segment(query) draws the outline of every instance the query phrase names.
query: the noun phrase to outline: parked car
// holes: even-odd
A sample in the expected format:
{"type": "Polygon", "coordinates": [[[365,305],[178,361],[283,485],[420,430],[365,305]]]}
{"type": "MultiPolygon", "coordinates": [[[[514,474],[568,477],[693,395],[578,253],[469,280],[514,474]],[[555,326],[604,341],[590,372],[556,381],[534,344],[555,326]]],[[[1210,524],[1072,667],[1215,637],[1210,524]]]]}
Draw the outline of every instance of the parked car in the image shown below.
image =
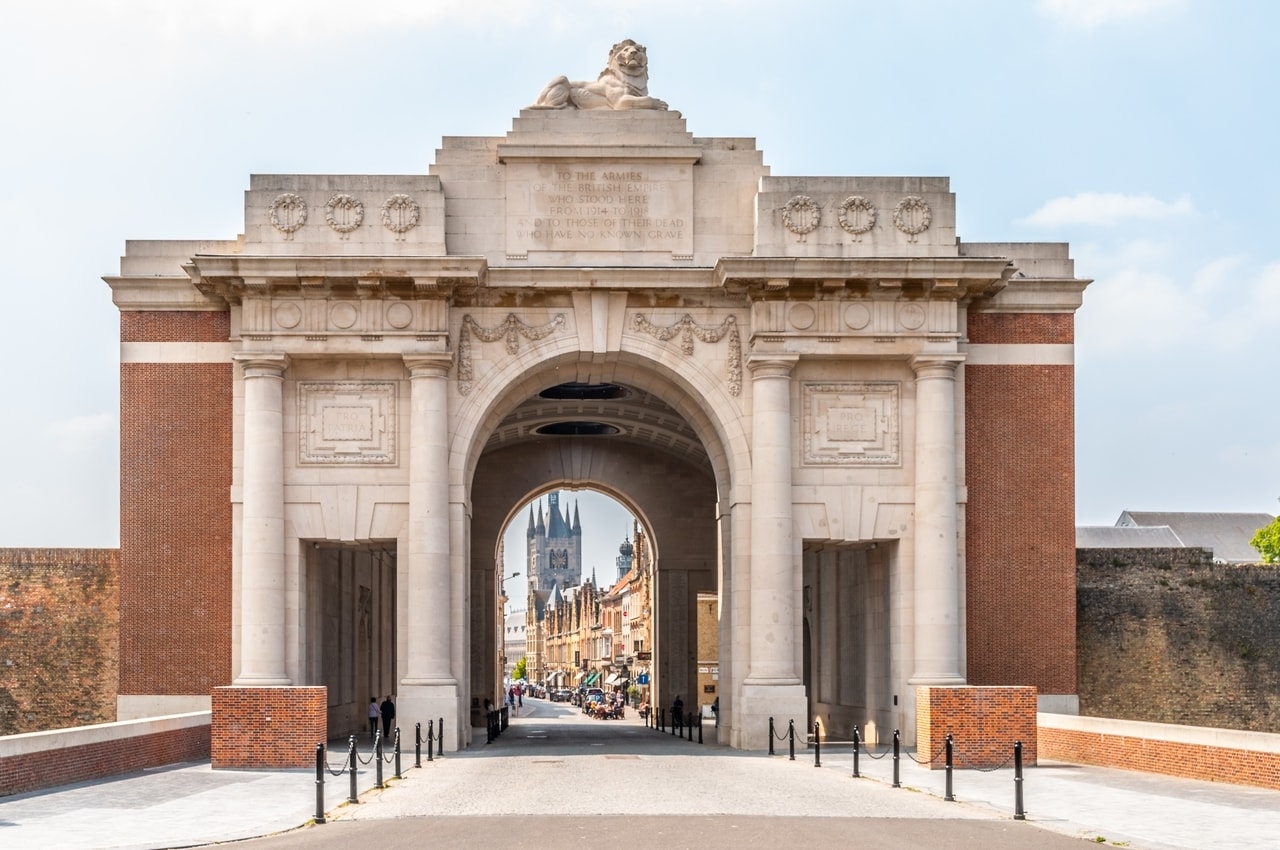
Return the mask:
{"type": "Polygon", "coordinates": [[[571,695],[571,691],[568,689],[556,689],[550,692],[550,700],[553,702],[566,702],[570,701],[571,695]]]}

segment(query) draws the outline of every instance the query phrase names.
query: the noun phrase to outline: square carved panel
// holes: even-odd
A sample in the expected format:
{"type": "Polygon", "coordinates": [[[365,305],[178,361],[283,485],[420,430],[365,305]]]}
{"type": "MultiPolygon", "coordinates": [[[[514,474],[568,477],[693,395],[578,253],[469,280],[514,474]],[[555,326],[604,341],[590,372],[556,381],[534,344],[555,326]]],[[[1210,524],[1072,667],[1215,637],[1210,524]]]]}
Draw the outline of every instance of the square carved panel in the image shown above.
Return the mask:
{"type": "Polygon", "coordinates": [[[397,386],[395,382],[338,382],[302,382],[298,383],[299,437],[299,463],[337,465],[396,464],[396,400],[397,386]]]}
{"type": "Polygon", "coordinates": [[[850,383],[804,383],[802,387],[804,446],[803,462],[808,465],[847,465],[896,466],[900,464],[900,384],[896,382],[854,382],[850,383]]]}

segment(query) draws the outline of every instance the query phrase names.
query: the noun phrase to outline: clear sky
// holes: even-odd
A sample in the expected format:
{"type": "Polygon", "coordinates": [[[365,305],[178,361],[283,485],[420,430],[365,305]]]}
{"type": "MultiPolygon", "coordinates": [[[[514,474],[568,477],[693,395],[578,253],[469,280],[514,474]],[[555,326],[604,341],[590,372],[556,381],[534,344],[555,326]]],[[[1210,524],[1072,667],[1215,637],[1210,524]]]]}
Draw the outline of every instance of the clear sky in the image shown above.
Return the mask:
{"type": "MultiPolygon", "coordinates": [[[[913,175],[950,177],[964,241],[1069,241],[1079,277],[1092,278],[1076,323],[1077,522],[1111,525],[1122,510],[1270,512],[1280,510],[1280,277],[1277,58],[1280,54],[1280,4],[1264,0],[1025,0],[1021,2],[688,0],[537,2],[425,0],[44,0],[7,4],[0,34],[0,242],[5,249],[4,416],[0,416],[0,546],[118,546],[118,315],[101,276],[116,272],[126,239],[233,238],[243,230],[243,194],[252,173],[425,173],[444,135],[503,135],[551,77],[594,78],[614,41],[632,37],[649,48],[652,92],[682,113],[695,136],[754,136],[774,175],[913,175]]],[[[602,519],[606,539],[586,561],[611,566],[626,523],[602,519]]]]}

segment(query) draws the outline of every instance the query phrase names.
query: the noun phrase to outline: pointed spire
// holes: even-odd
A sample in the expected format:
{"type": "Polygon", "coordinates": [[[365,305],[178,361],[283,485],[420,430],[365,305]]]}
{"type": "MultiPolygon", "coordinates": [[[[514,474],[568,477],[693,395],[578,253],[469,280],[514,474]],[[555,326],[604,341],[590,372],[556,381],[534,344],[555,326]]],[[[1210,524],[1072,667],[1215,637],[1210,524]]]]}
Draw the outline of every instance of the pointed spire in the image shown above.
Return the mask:
{"type": "Polygon", "coordinates": [[[536,528],[535,530],[537,535],[546,535],[546,526],[544,520],[544,514],[542,508],[541,501],[539,501],[538,506],[536,528]]]}
{"type": "Polygon", "coordinates": [[[527,537],[532,538],[535,533],[535,528],[533,504],[531,501],[529,508],[529,518],[527,530],[527,537]]]}
{"type": "Polygon", "coordinates": [[[581,537],[582,531],[579,514],[578,504],[578,500],[575,500],[572,528],[573,535],[581,537]]]}

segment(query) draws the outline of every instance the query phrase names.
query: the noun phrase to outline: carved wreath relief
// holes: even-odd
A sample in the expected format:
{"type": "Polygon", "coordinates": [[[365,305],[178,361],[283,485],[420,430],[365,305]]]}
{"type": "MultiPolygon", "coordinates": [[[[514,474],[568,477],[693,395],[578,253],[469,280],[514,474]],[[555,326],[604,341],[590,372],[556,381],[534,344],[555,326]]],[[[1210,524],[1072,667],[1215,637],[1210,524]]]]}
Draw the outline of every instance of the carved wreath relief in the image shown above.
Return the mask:
{"type": "MultiPolygon", "coordinates": [[[[332,196],[325,205],[325,223],[344,240],[363,225],[365,214],[365,203],[349,194],[340,193],[332,196]]],[[[304,198],[294,193],[282,193],[275,198],[268,209],[268,218],[271,225],[288,239],[292,239],[294,233],[306,224],[308,216],[308,206],[304,198]]],[[[381,206],[381,218],[383,226],[395,235],[398,241],[402,241],[406,233],[418,225],[420,221],[420,206],[414,198],[406,194],[393,194],[381,206]]]]}
{"type": "Polygon", "coordinates": [[[299,465],[396,465],[396,383],[392,381],[369,381],[357,382],[336,381],[332,382],[298,382],[299,465]]]}
{"type": "Polygon", "coordinates": [[[803,399],[804,463],[811,465],[900,466],[900,384],[896,382],[856,382],[852,383],[806,383],[802,385],[803,399]]]}
{"type": "MultiPolygon", "coordinates": [[[[870,200],[863,196],[851,195],[836,205],[838,226],[856,241],[861,241],[861,237],[874,229],[878,220],[878,210],[870,200]]],[[[806,236],[820,226],[822,217],[822,206],[809,196],[798,195],[791,198],[781,209],[783,227],[798,237],[797,241],[804,242],[806,236]]],[[[906,196],[898,203],[893,212],[894,227],[908,236],[910,242],[915,243],[919,235],[931,226],[931,208],[923,198],[916,196],[906,196]]]]}

